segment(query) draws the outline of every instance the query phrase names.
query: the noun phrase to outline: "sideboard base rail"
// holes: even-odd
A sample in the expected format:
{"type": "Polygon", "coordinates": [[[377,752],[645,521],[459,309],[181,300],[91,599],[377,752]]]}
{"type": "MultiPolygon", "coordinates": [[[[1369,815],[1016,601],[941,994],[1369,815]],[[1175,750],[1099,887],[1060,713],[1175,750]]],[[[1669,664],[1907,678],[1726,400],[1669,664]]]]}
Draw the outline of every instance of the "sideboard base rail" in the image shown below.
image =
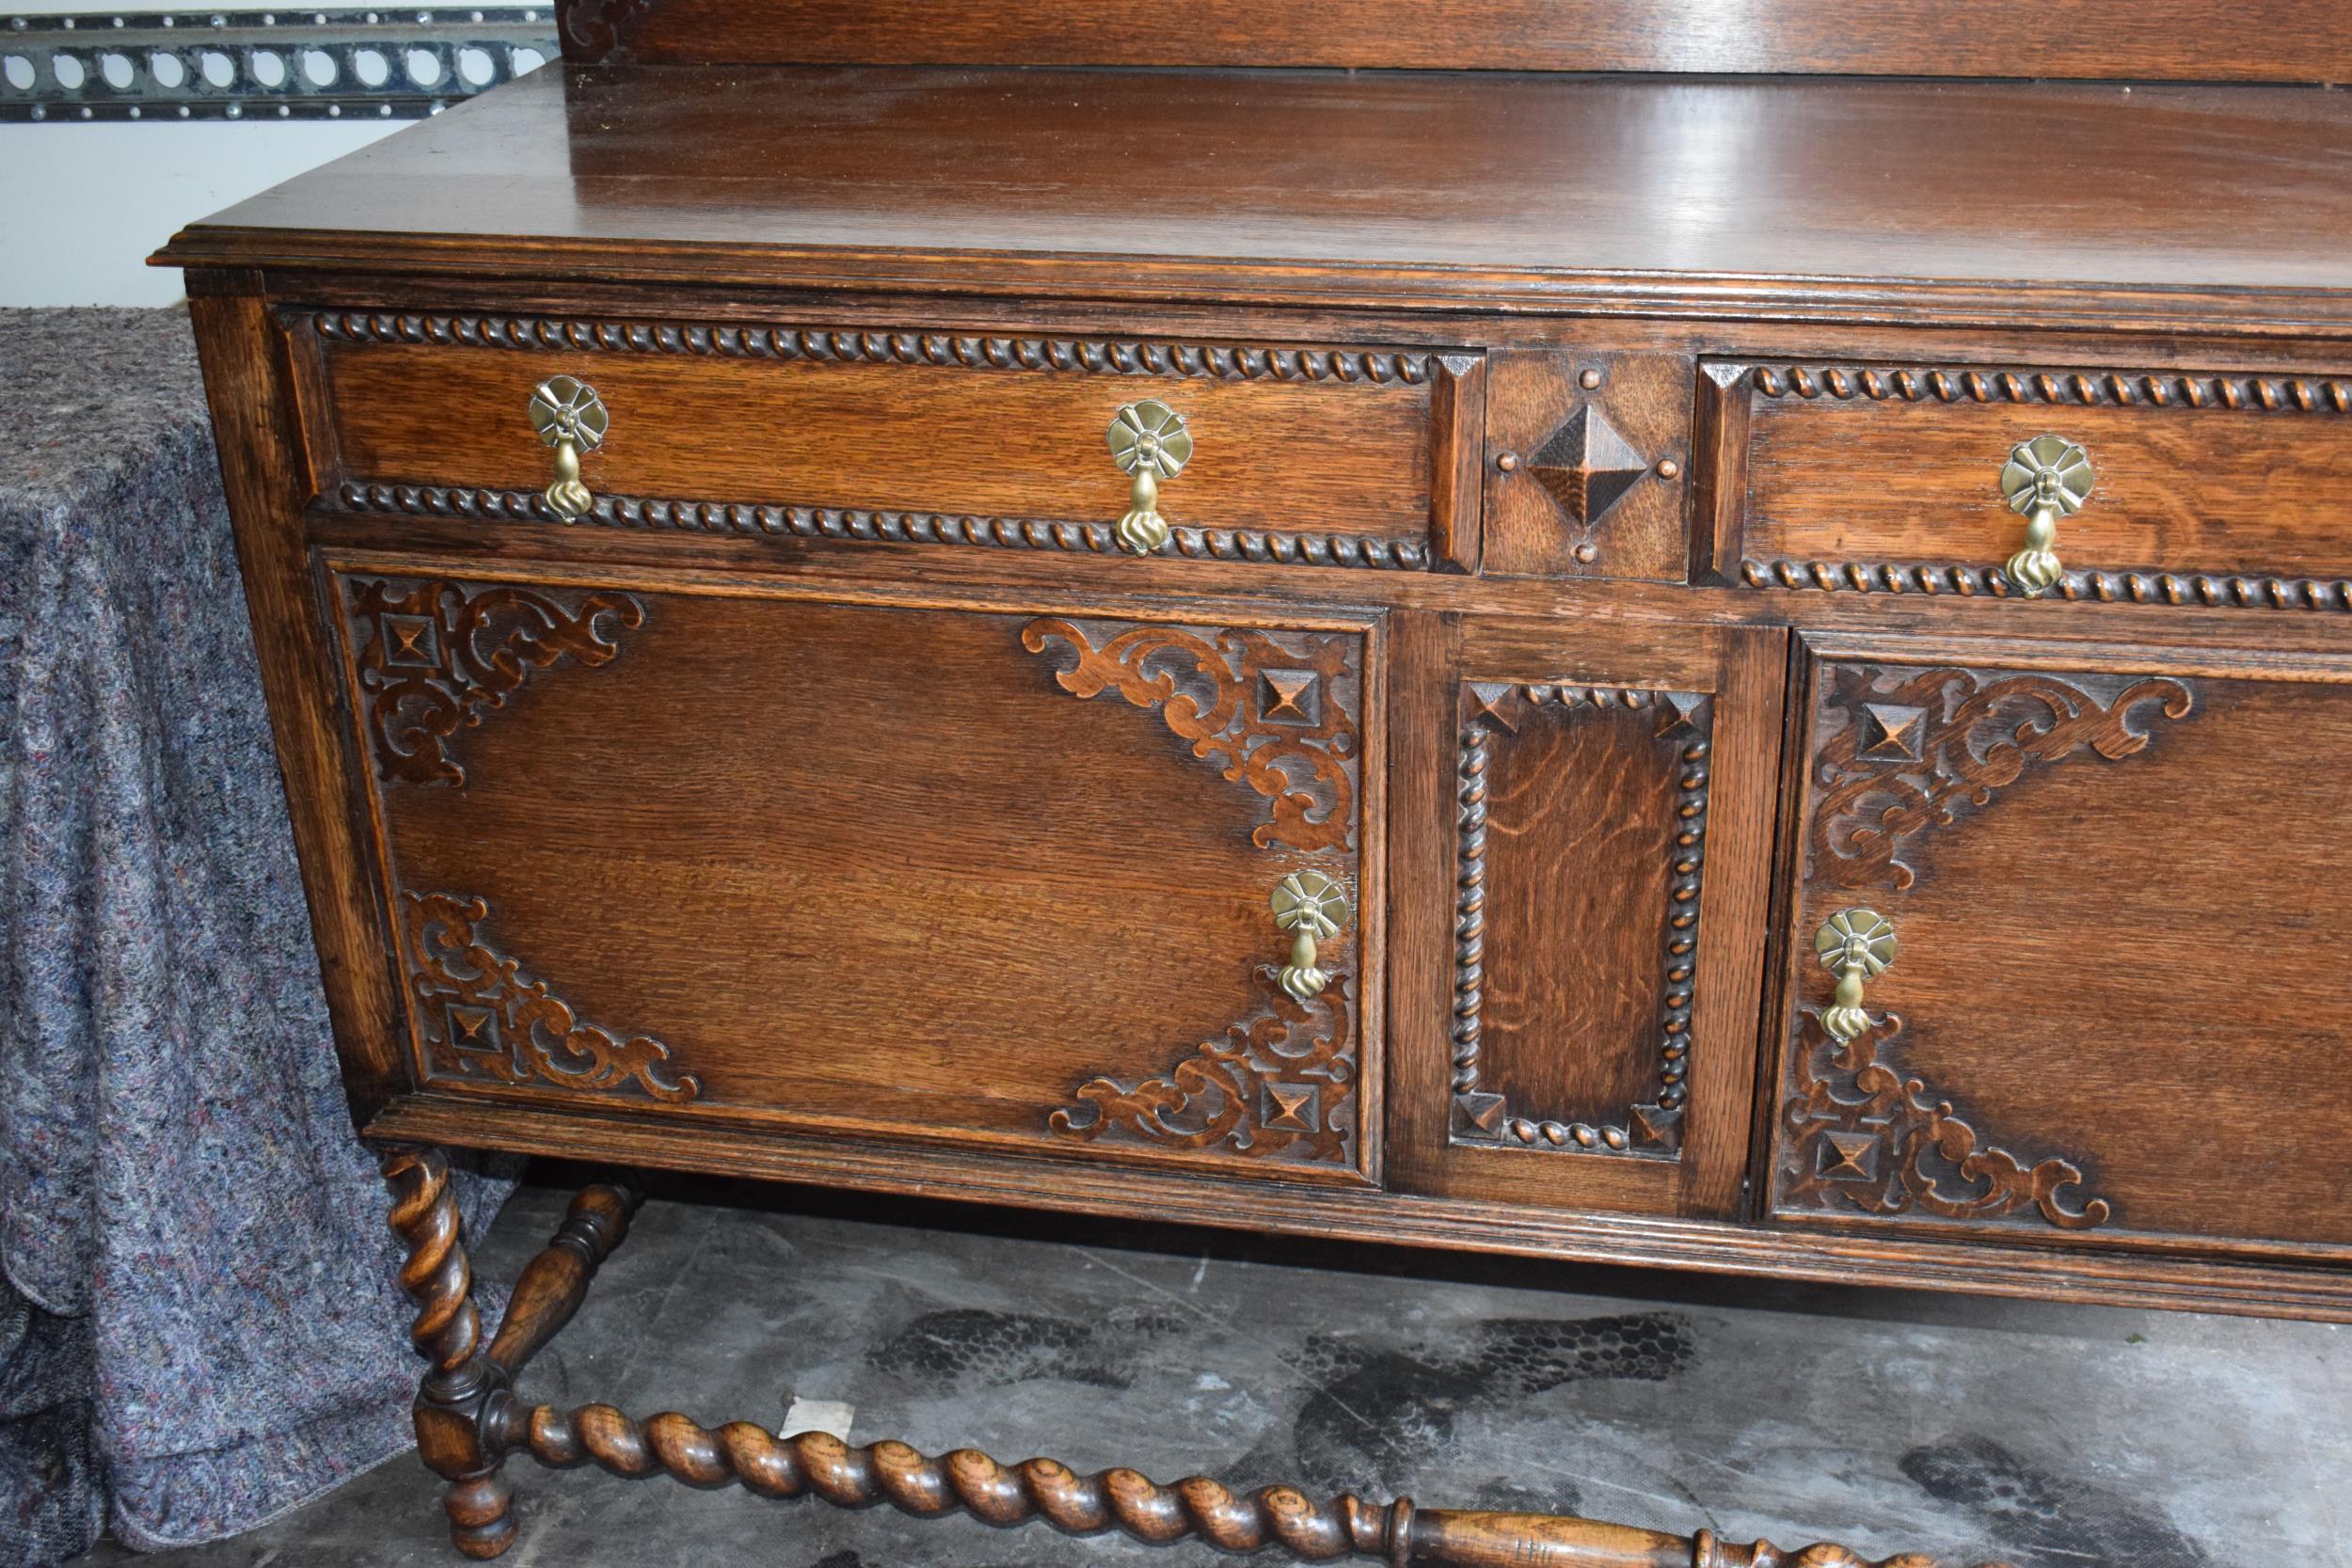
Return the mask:
{"type": "Polygon", "coordinates": [[[612,1405],[525,1405],[512,1392],[513,1378],[575,1315],[597,1269],[625,1237],[644,1189],[632,1175],[584,1187],[546,1248],[522,1271],[497,1333],[485,1345],[444,1152],[405,1145],[385,1149],[381,1164],[392,1191],[391,1227],[407,1250],[401,1281],[418,1308],[411,1338],[429,1364],[414,1408],[421,1457],[449,1486],[444,1499],[457,1550],[477,1560],[500,1557],[516,1540],[512,1487],[500,1473],[507,1457],[520,1452],[556,1468],[593,1464],[626,1479],[666,1475],[701,1489],[735,1484],[779,1500],[811,1497],[845,1509],[886,1504],[918,1518],[962,1513],[1004,1528],[1039,1520],[1073,1536],[1117,1530],[1152,1545],[1196,1540],[1232,1554],[1275,1548],[1302,1562],[1367,1559],[1405,1568],[1937,1568],[1932,1558],[1906,1553],[1873,1563],[1842,1545],[1823,1542],[1788,1554],[1767,1542],[1731,1544],[1704,1529],[1690,1537],[1565,1515],[1419,1510],[1407,1497],[1378,1505],[1347,1494],[1323,1503],[1288,1485],[1240,1495],[1199,1475],[1164,1486],[1124,1466],[1083,1477],[1058,1462],[1038,1457],[1009,1465],[968,1448],[934,1457],[890,1439],[855,1448],[824,1432],[784,1436],[739,1420],[711,1429],[673,1411],[638,1421],[612,1405]]]}

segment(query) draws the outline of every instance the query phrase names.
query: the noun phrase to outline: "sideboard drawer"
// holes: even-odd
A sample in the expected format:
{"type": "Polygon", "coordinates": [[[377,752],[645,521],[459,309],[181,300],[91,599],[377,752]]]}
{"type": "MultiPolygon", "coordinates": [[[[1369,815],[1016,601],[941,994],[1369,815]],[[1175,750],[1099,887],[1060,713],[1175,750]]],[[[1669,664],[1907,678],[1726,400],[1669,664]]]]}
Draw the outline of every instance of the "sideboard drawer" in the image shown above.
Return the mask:
{"type": "Polygon", "coordinates": [[[1418,350],[990,336],[946,330],[307,311],[286,317],[288,333],[313,356],[315,487],[352,510],[554,520],[555,437],[532,413],[535,388],[564,376],[594,399],[596,427],[577,445],[586,524],[1107,552],[1122,548],[1220,559],[1411,568],[1475,565],[1481,359],[1418,350]],[[1122,540],[1120,523],[1132,510],[1155,512],[1166,528],[1122,540]],[[1157,499],[1138,494],[1137,463],[1150,468],[1157,499]]]}
{"type": "Polygon", "coordinates": [[[1756,363],[1708,360],[1700,378],[1702,430],[1711,430],[1718,473],[1712,496],[1717,571],[1752,586],[2006,595],[2035,588],[2050,596],[2152,603],[2352,608],[2352,376],[2061,368],[1756,363]],[[2037,500],[2029,486],[2046,470],[2052,559],[2022,562],[2037,500]]]}
{"type": "Polygon", "coordinates": [[[1913,644],[1891,638],[1810,647],[1800,703],[1811,751],[1793,812],[1794,868],[1772,1209],[1781,1220],[1927,1234],[2343,1255],[2352,1241],[2352,981],[2341,958],[2352,897],[2352,660],[2280,654],[2137,655],[2129,665],[2044,644],[1913,644]]]}
{"type": "Polygon", "coordinates": [[[358,757],[366,780],[420,1084],[433,1092],[889,1141],[1359,1183],[1376,1171],[1380,843],[1376,622],[1200,610],[1173,623],[1104,606],[939,607],[906,598],[544,571],[529,578],[340,562],[330,573],[358,757]]]}

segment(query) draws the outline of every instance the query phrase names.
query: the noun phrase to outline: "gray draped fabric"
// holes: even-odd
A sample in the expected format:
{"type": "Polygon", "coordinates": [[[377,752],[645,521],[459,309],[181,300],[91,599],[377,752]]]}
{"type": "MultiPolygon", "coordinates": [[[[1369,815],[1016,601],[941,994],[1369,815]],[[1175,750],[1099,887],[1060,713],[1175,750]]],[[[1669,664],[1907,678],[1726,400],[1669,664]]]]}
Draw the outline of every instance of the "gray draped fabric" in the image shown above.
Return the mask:
{"type": "MultiPolygon", "coordinates": [[[[382,1186],[342,1098],[187,321],[183,311],[0,311],[0,1566],[49,1563],[85,1548],[102,1523],[142,1548],[193,1543],[249,1528],[410,1446],[405,1410],[420,1367],[407,1343],[382,1186]]],[[[468,1218],[485,1224],[506,1186],[472,1185],[468,1218]]]]}

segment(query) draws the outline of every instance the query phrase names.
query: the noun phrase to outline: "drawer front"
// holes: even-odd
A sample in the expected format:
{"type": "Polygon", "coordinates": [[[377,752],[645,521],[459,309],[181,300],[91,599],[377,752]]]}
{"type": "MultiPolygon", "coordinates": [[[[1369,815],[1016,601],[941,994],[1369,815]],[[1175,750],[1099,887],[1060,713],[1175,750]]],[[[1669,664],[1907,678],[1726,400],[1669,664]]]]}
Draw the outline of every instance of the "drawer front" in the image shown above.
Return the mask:
{"type": "Polygon", "coordinates": [[[1781,1219],[1899,1231],[2298,1251],[2352,1246],[2352,985],[2342,958],[2352,898],[2352,667],[2280,656],[2122,667],[2043,646],[1920,648],[1894,641],[1811,653],[1802,699],[1810,749],[1794,826],[1796,875],[1772,1200],[1781,1219]],[[1883,922],[1897,945],[1866,941],[1883,922]]]}
{"type": "Polygon", "coordinates": [[[942,331],[318,312],[296,316],[289,330],[316,350],[314,464],[319,489],[353,510],[547,519],[555,458],[530,417],[534,388],[560,374],[592,388],[608,422],[579,463],[594,525],[1114,552],[1118,524],[1137,499],[1108,441],[1122,409],[1137,406],[1155,427],[1172,413],[1190,449],[1156,475],[1165,554],[1407,569],[1474,566],[1478,428],[1480,360],[1418,351],[991,337],[942,331]]]}
{"type": "Polygon", "coordinates": [[[1312,1180],[1364,1182],[1377,1168],[1369,1095],[1378,1069],[1377,630],[1361,620],[1262,622],[1240,610],[1172,624],[1102,606],[969,608],[548,571],[530,581],[343,562],[331,574],[359,759],[367,776],[420,1082],[440,1093],[1069,1158],[1170,1163],[1312,1180]],[[1307,902],[1324,921],[1302,931],[1289,917],[1307,902]]]}
{"type": "Polygon", "coordinates": [[[1710,626],[1528,623],[1472,617],[1422,670],[1412,709],[1437,722],[1411,741],[1417,793],[1445,815],[1445,832],[1405,830],[1396,847],[1400,885],[1429,891],[1397,909],[1399,951],[1414,954],[1414,985],[1400,981],[1392,1184],[1426,1192],[1533,1206],[1730,1217],[1738,1212],[1751,1139],[1756,1037],[1786,643],[1778,630],[1710,626]]]}
{"type": "Polygon", "coordinates": [[[2150,603],[2352,609],[2352,377],[2058,368],[1789,365],[1709,360],[1700,379],[1702,439],[1711,439],[1721,471],[1712,496],[1720,573],[1753,586],[2012,595],[2032,583],[2011,564],[2027,542],[2033,502],[2004,498],[2003,476],[2013,450],[2048,435],[2082,452],[2056,514],[2048,596],[2150,603]]]}

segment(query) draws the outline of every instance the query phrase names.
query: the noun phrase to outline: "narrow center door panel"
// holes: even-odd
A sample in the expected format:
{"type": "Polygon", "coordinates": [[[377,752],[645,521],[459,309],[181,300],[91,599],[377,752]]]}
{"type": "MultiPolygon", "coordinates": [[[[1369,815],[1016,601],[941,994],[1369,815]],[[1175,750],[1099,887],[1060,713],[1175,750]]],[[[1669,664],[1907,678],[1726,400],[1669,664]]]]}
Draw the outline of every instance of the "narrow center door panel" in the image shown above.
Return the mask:
{"type": "Polygon", "coordinates": [[[1398,887],[1391,1178],[1415,1190],[1549,1207],[1716,1215],[1737,1213],[1750,1135],[1785,636],[1769,628],[1470,619],[1400,633],[1427,645],[1399,661],[1417,680],[1399,699],[1398,887]]]}

